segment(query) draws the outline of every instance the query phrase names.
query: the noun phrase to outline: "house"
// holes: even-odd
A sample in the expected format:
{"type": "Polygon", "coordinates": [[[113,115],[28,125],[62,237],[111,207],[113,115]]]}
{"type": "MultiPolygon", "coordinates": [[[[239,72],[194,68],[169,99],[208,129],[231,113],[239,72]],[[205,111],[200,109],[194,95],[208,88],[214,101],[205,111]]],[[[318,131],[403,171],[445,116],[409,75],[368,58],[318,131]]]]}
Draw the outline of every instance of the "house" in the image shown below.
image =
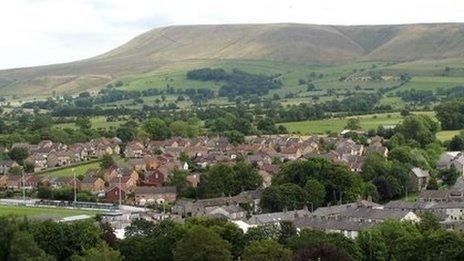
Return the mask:
{"type": "Polygon", "coordinates": [[[21,175],[8,175],[7,178],[6,183],[6,187],[10,189],[20,189],[22,186],[22,179],[21,175]]]}
{"type": "Polygon", "coordinates": [[[1,162],[0,163],[0,174],[8,174],[11,168],[18,167],[19,167],[19,164],[12,160],[5,160],[1,162]]]}
{"type": "Polygon", "coordinates": [[[415,167],[411,169],[411,179],[413,183],[414,190],[416,191],[420,191],[426,189],[427,186],[429,181],[430,176],[429,172],[420,168],[416,167],[415,167]]]}
{"type": "Polygon", "coordinates": [[[101,175],[103,176],[104,180],[109,181],[117,177],[118,173],[118,167],[116,166],[112,166],[108,168],[101,171],[101,175]]]}
{"type": "Polygon", "coordinates": [[[143,187],[139,186],[134,189],[135,195],[135,202],[139,205],[147,205],[155,203],[159,204],[164,202],[171,203],[175,201],[177,196],[176,186],[154,187],[143,187]]]}
{"type": "Polygon", "coordinates": [[[205,209],[207,217],[208,216],[214,217],[225,218],[231,220],[237,220],[245,218],[247,213],[246,212],[242,207],[235,205],[225,205],[227,206],[211,207],[206,207],[205,209]]]}
{"type": "Polygon", "coordinates": [[[159,163],[158,162],[154,157],[150,156],[144,156],[143,160],[144,160],[146,166],[145,167],[146,170],[149,171],[155,170],[155,169],[159,167],[159,163]]]}
{"type": "Polygon", "coordinates": [[[137,141],[132,141],[127,144],[125,149],[124,150],[124,156],[127,158],[140,158],[144,156],[144,153],[145,147],[141,142],[137,141]]]}
{"type": "Polygon", "coordinates": [[[312,214],[311,213],[306,207],[304,209],[298,210],[278,212],[269,213],[254,215],[251,216],[246,223],[253,225],[277,224],[283,221],[293,221],[298,218],[308,217],[312,214]]]}
{"type": "Polygon", "coordinates": [[[127,192],[132,192],[135,188],[137,186],[137,182],[133,177],[129,176],[122,176],[119,180],[119,177],[115,177],[108,182],[109,186],[109,187],[118,186],[121,182],[121,188],[127,192]]]}
{"type": "Polygon", "coordinates": [[[424,202],[426,201],[418,202],[406,202],[397,200],[399,201],[391,201],[385,205],[385,209],[389,209],[404,210],[412,211],[417,214],[428,212],[432,213],[443,221],[445,222],[452,221],[460,221],[464,220],[464,201],[448,201],[442,202],[434,201],[424,202]]]}
{"type": "Polygon", "coordinates": [[[130,164],[133,170],[138,171],[146,171],[146,165],[145,161],[141,158],[134,158],[129,160],[129,164],[130,164]]]}
{"type": "Polygon", "coordinates": [[[302,229],[306,228],[323,231],[327,233],[340,233],[347,237],[347,238],[354,239],[356,238],[361,230],[370,228],[374,227],[377,223],[367,222],[360,222],[348,220],[333,219],[329,220],[325,220],[312,217],[306,217],[304,218],[299,218],[295,219],[294,224],[298,231],[302,229]]]}
{"type": "Polygon", "coordinates": [[[419,193],[418,197],[418,201],[421,202],[440,202],[459,201],[464,201],[464,193],[459,191],[453,190],[424,190],[419,193]]]}
{"type": "Polygon", "coordinates": [[[49,179],[49,181],[48,181],[51,187],[58,188],[67,186],[74,187],[75,184],[77,186],[75,187],[81,189],[81,182],[79,179],[71,177],[56,177],[49,179]]]}
{"type": "Polygon", "coordinates": [[[81,189],[89,191],[93,193],[97,193],[103,191],[104,191],[105,185],[105,184],[104,180],[98,177],[90,176],[86,176],[81,182],[81,189]]]}
{"type": "Polygon", "coordinates": [[[377,153],[385,157],[387,157],[389,152],[387,147],[383,146],[381,142],[377,141],[373,141],[367,148],[367,153],[377,153]]]}
{"type": "Polygon", "coordinates": [[[461,174],[464,173],[464,155],[459,151],[448,151],[443,153],[440,157],[439,161],[437,163],[437,168],[440,169],[444,169],[449,168],[452,166],[456,168],[461,174]]]}
{"type": "Polygon", "coordinates": [[[344,212],[349,209],[355,209],[363,207],[370,208],[382,208],[382,205],[370,201],[364,200],[359,200],[356,202],[325,207],[320,207],[315,210],[312,214],[312,216],[317,217],[322,219],[337,218],[344,212]]]}
{"type": "Polygon", "coordinates": [[[165,181],[166,176],[161,171],[157,170],[153,171],[147,172],[145,174],[145,178],[143,182],[145,186],[153,186],[158,187],[162,186],[165,181]]]}
{"type": "Polygon", "coordinates": [[[8,176],[4,174],[2,175],[0,175],[0,188],[6,187],[7,185],[8,176]]]}
{"type": "Polygon", "coordinates": [[[123,202],[126,198],[126,192],[122,187],[116,186],[110,186],[105,192],[105,202],[112,203],[118,203],[120,198],[123,202]]]}
{"type": "Polygon", "coordinates": [[[47,168],[47,154],[41,153],[35,153],[26,158],[25,162],[34,166],[34,172],[37,172],[47,168]]]}
{"type": "Polygon", "coordinates": [[[347,219],[351,221],[362,222],[368,222],[379,223],[389,219],[392,219],[402,221],[408,221],[417,222],[421,220],[414,212],[407,210],[389,209],[377,208],[361,207],[359,208],[351,208],[341,213],[341,219],[347,219]]]}
{"type": "Polygon", "coordinates": [[[284,147],[286,148],[281,148],[281,150],[279,152],[280,157],[285,160],[295,160],[301,157],[302,155],[302,153],[300,149],[296,147],[284,147]]]}

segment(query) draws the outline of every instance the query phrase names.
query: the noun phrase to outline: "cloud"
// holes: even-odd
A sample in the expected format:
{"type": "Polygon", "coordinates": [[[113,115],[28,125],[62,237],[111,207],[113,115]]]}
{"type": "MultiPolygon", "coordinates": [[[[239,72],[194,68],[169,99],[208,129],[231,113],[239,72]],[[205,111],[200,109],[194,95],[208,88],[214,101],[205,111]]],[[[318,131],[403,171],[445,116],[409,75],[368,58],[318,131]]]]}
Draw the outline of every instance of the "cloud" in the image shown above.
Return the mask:
{"type": "Polygon", "coordinates": [[[2,37],[0,44],[0,68],[8,68],[65,62],[90,57],[107,51],[126,42],[135,36],[154,27],[183,24],[259,23],[282,22],[329,24],[376,24],[434,22],[464,22],[464,6],[460,0],[354,0],[348,1],[342,0],[227,0],[80,0],[1,0],[0,5],[0,30],[2,37]]]}

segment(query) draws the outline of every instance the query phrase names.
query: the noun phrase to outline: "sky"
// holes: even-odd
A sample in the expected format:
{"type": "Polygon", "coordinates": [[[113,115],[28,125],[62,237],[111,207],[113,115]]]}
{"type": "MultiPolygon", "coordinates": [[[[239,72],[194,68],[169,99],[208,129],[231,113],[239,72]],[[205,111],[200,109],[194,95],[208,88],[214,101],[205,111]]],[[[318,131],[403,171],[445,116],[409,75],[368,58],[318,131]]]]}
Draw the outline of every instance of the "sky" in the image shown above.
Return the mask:
{"type": "Polygon", "coordinates": [[[348,25],[374,24],[430,23],[439,22],[464,22],[464,0],[0,0],[0,69],[32,66],[67,62],[91,57],[108,51],[128,41],[139,34],[156,27],[185,24],[265,23],[279,23],[283,22],[348,25]]]}

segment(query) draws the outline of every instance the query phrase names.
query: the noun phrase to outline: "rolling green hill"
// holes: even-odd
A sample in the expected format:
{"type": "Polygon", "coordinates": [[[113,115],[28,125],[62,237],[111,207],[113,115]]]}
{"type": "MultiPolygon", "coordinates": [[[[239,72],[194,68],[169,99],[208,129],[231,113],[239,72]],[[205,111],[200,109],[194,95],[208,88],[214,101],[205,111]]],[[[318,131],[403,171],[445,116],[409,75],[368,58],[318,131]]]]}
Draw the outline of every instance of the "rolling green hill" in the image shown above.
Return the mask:
{"type": "Polygon", "coordinates": [[[411,64],[420,60],[462,59],[464,55],[464,24],[428,24],[365,26],[343,26],[292,24],[258,24],[244,25],[208,25],[174,26],[153,29],[137,37],[125,44],[109,52],[93,58],[70,63],[0,71],[0,94],[7,95],[37,96],[53,93],[74,93],[85,90],[95,90],[116,79],[123,78],[184,72],[189,69],[220,64],[225,67],[248,61],[259,71],[287,70],[287,68],[303,68],[370,61],[385,61],[398,63],[407,62],[411,64]]]}

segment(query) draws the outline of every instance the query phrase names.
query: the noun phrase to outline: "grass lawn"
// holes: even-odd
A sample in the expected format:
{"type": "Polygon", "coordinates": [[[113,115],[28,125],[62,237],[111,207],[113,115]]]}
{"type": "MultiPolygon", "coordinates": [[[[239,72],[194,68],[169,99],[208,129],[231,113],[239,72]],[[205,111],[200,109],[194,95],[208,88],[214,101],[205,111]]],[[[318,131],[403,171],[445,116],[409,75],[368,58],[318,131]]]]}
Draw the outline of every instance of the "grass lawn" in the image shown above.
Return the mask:
{"type": "Polygon", "coordinates": [[[61,169],[44,172],[43,175],[46,175],[50,177],[60,177],[73,176],[72,168],[73,169],[74,167],[74,171],[77,177],[78,176],[85,174],[86,171],[92,168],[99,168],[100,161],[93,161],[93,162],[82,164],[77,166],[69,167],[61,169]]]}
{"type": "Polygon", "coordinates": [[[94,215],[100,212],[96,211],[86,210],[72,209],[56,208],[36,207],[18,206],[0,205],[0,216],[12,215],[32,217],[49,216],[56,216],[65,217],[85,214],[90,215],[94,215]]]}
{"type": "MultiPolygon", "coordinates": [[[[343,130],[346,125],[348,120],[350,117],[345,118],[333,118],[321,120],[279,123],[284,126],[291,132],[298,132],[304,134],[323,134],[329,132],[339,132],[343,130]]],[[[373,129],[377,129],[378,126],[383,125],[395,125],[399,123],[402,119],[399,113],[384,113],[382,114],[375,114],[355,116],[360,118],[360,124],[362,128],[366,130],[373,129]]],[[[426,115],[433,116],[433,112],[418,112],[426,115]]]]}

